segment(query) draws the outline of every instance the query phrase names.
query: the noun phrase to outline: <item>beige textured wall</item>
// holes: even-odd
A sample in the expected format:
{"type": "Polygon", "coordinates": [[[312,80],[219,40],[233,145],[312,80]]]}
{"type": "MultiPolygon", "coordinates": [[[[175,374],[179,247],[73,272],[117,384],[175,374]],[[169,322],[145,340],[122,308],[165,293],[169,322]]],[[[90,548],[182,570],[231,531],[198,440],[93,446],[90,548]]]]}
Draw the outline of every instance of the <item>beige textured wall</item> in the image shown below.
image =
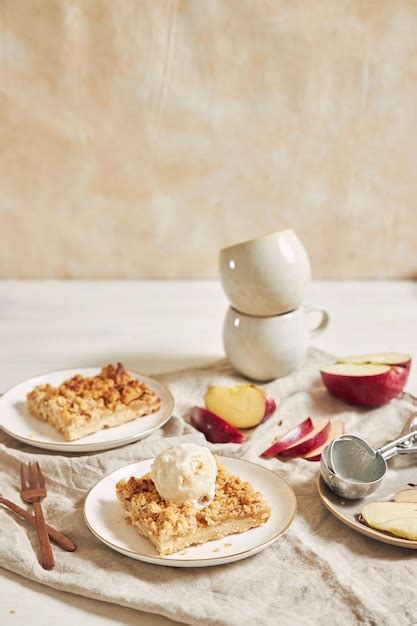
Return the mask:
{"type": "Polygon", "coordinates": [[[409,0],[0,0],[0,275],[24,277],[203,277],[216,275],[218,247],[292,224],[304,241],[311,256],[315,277],[417,277],[417,1],[409,0]]]}

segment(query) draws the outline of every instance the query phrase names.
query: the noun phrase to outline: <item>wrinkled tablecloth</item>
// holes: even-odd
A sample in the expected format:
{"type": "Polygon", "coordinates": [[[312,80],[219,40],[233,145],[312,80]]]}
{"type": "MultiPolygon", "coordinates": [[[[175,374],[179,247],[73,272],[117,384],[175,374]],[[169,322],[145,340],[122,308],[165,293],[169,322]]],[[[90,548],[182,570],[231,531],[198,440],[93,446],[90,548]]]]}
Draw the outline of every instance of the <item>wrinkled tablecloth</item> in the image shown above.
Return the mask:
{"type": "Polygon", "coordinates": [[[85,455],[60,455],[25,446],[2,433],[0,437],[0,475],[2,495],[20,504],[18,479],[20,461],[40,460],[48,481],[48,496],[43,505],[48,522],[74,539],[79,548],[73,554],[54,547],[56,566],[53,571],[44,571],[37,561],[37,531],[4,507],[0,507],[0,559],[3,567],[53,588],[166,616],[187,624],[261,626],[277,624],[302,626],[321,623],[397,625],[417,623],[416,581],[417,577],[417,552],[383,544],[358,534],[335,519],[321,504],[314,484],[319,464],[297,459],[287,462],[260,459],[259,455],[279,432],[284,432],[307,416],[339,418],[345,421],[347,429],[368,437],[374,445],[394,438],[401,430],[410,411],[396,402],[375,410],[355,410],[327,394],[320,380],[319,365],[330,361],[333,357],[311,348],[303,365],[288,377],[268,383],[263,387],[277,400],[278,410],[274,416],[254,430],[251,439],[241,446],[230,444],[213,446],[184,419],[193,404],[201,404],[207,386],[214,383],[231,384],[241,381],[224,360],[202,367],[156,376],[171,389],[176,401],[174,415],[165,427],[144,440],[115,450],[85,455]],[[107,548],[88,531],[83,518],[83,504],[87,491],[104,476],[127,464],[154,456],[168,445],[185,441],[208,445],[214,451],[259,462],[273,469],[294,488],[298,501],[298,515],[286,536],[258,555],[227,565],[197,569],[181,569],[156,566],[133,560],[107,548]]]}

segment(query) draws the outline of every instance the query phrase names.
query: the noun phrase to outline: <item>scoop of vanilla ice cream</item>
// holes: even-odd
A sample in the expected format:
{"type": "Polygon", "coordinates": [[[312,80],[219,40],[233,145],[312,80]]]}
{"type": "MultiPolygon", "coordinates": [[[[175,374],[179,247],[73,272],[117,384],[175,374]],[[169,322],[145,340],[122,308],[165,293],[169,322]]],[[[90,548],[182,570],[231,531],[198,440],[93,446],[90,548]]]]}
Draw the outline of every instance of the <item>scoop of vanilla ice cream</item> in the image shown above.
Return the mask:
{"type": "Polygon", "coordinates": [[[214,499],[217,470],[217,466],[214,456],[207,448],[192,444],[183,443],[169,448],[160,453],[155,459],[151,467],[151,477],[159,494],[163,499],[178,504],[190,503],[198,507],[205,507],[214,499]]]}

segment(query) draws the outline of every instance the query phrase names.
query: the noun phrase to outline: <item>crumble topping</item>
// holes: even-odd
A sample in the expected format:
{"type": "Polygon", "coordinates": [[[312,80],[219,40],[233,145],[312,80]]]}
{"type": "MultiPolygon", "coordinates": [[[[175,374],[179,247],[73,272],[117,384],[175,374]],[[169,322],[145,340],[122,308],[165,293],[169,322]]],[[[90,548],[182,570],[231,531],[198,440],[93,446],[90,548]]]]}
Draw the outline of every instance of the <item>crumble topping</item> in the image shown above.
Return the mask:
{"type": "Polygon", "coordinates": [[[78,374],[67,380],[57,387],[47,384],[37,386],[27,395],[29,403],[42,401],[49,404],[59,411],[61,418],[68,422],[72,420],[75,415],[89,415],[95,410],[117,411],[137,401],[150,404],[156,403],[159,399],[144,383],[131,377],[122,364],[118,362],[117,366],[110,364],[103,368],[98,375],[91,377],[85,377],[78,374]]]}

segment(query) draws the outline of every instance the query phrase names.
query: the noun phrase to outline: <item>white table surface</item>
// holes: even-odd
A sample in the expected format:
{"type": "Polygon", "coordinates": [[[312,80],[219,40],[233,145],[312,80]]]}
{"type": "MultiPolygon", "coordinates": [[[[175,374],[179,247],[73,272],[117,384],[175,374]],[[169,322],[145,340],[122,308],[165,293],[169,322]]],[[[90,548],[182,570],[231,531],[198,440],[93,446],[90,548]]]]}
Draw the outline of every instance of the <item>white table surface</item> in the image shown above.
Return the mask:
{"type": "MultiPolygon", "coordinates": [[[[154,373],[200,364],[223,356],[221,337],[222,320],[228,303],[217,281],[0,281],[0,392],[23,379],[45,371],[75,366],[92,366],[118,359],[133,369],[154,373]]],[[[319,304],[328,310],[331,320],[329,328],[313,341],[315,346],[336,354],[396,351],[409,353],[417,360],[417,281],[370,282],[317,282],[312,285],[306,299],[307,304],[319,304]]],[[[56,626],[58,617],[61,626],[99,626],[114,624],[158,626],[175,623],[168,619],[56,591],[0,569],[0,623],[5,626],[35,624],[56,626]]],[[[407,389],[417,394],[417,366],[411,373],[407,389]]]]}

